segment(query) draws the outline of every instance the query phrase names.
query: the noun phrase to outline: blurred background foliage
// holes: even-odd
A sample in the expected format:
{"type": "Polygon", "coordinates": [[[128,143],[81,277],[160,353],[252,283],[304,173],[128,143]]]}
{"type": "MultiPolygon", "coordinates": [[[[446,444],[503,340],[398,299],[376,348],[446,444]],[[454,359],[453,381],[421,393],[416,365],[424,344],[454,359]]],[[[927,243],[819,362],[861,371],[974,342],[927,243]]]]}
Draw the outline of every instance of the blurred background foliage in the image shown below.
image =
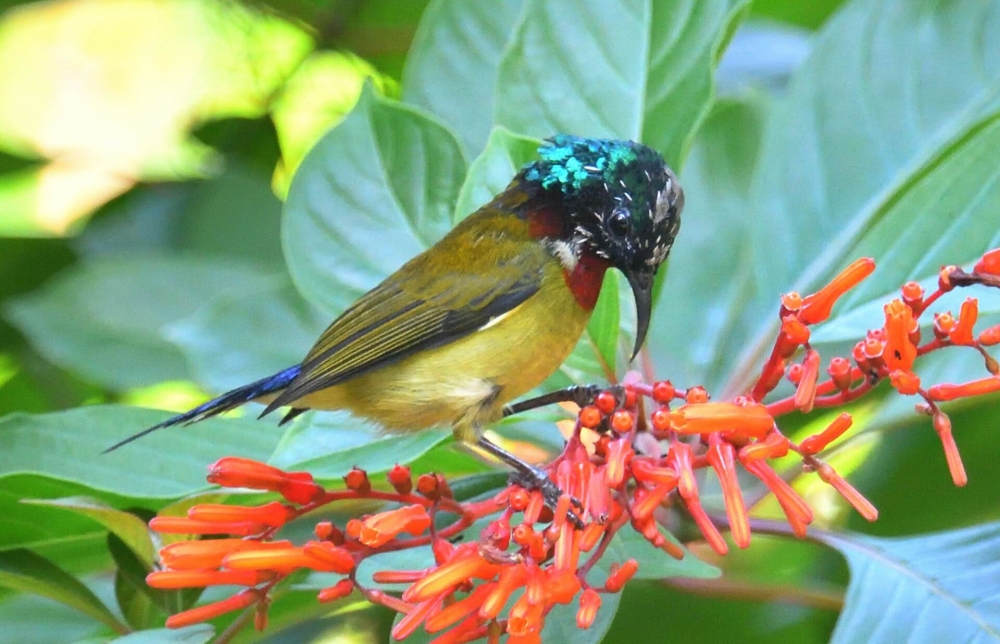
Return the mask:
{"type": "MultiPolygon", "coordinates": [[[[881,271],[844,301],[834,321],[815,337],[828,356],[880,323],[880,304],[906,279],[933,281],[940,263],[968,263],[999,242],[1000,9],[997,3],[871,0],[552,1],[366,0],[70,0],[31,2],[3,1],[0,31],[0,636],[11,643],[107,641],[204,643],[225,630],[232,617],[172,634],[157,630],[166,615],[198,597],[148,591],[141,579],[153,564],[153,543],[141,519],[213,496],[202,480],[205,464],[234,453],[301,468],[331,482],[356,463],[376,473],[399,461],[461,479],[472,495],[498,482],[482,464],[453,449],[445,431],[388,440],[339,414],[305,416],[285,431],[240,417],[160,435],[105,457],[102,448],[164,416],[138,407],[176,410],[298,360],[330,317],[498,190],[534,151],[535,139],[557,131],[641,139],[659,148],[681,172],[689,206],[651,329],[650,364],[680,385],[705,383],[716,395],[739,390],[760,364],[779,292],[816,286],[857,255],[875,256],[881,271]]],[[[656,627],[658,641],[934,640],[940,630],[997,640],[997,611],[981,605],[998,584],[976,577],[997,564],[975,544],[997,546],[996,402],[979,400],[952,413],[970,477],[968,489],[952,489],[935,436],[904,400],[889,398],[859,404],[854,436],[830,460],[883,510],[879,523],[865,526],[822,486],[797,484],[817,510],[818,526],[844,531],[815,543],[764,537],[720,562],[694,542],[691,549],[724,570],[721,581],[651,580],[628,585],[612,622],[577,636],[582,641],[646,639],[656,627]],[[920,557],[940,551],[951,567],[938,570],[920,557]],[[949,536],[885,540],[937,530],[949,536]]],[[[306,579],[278,595],[266,633],[239,632],[236,642],[386,642],[393,615],[352,599],[324,607],[315,602],[315,580],[306,579]]],[[[634,313],[610,279],[588,336],[550,385],[601,380],[599,358],[624,368],[634,313]]],[[[499,433],[524,454],[544,455],[562,441],[551,417],[506,424],[499,433]]],[[[931,379],[968,379],[981,365],[951,355],[921,373],[931,379]]],[[[789,431],[809,432],[830,418],[790,418],[789,431]]],[[[984,319],[995,321],[1000,301],[986,293],[980,304],[984,319]]],[[[757,514],[776,516],[767,500],[757,514]]]]}

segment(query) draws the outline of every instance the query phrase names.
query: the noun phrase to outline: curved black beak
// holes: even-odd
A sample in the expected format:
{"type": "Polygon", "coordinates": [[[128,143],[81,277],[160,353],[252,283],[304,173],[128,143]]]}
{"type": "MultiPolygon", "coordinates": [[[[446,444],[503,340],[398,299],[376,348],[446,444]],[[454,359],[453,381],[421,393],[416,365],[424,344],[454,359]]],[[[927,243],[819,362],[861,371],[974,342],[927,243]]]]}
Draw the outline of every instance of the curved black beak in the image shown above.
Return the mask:
{"type": "Polygon", "coordinates": [[[626,271],[625,275],[631,287],[635,299],[637,322],[635,347],[630,360],[634,360],[640,349],[647,333],[651,314],[653,280],[655,273],[655,269],[640,268],[626,271]]]}

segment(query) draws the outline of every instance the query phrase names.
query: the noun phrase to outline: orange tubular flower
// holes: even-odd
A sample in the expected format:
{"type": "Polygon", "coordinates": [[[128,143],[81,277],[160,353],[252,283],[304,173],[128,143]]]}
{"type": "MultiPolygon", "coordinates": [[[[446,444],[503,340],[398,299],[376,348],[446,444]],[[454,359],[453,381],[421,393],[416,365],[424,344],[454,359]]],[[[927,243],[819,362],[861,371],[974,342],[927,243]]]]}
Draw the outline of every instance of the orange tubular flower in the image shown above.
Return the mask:
{"type": "Polygon", "coordinates": [[[801,538],[805,538],[807,525],[813,521],[813,515],[811,510],[803,499],[768,465],[762,461],[743,462],[745,468],[764,483],[774,494],[796,535],[801,538]]]}
{"type": "Polygon", "coordinates": [[[578,628],[586,629],[591,626],[601,605],[601,600],[597,592],[589,588],[582,593],[580,600],[580,607],[578,611],[576,620],[578,628]]]}
{"type": "Polygon", "coordinates": [[[472,578],[489,579],[495,577],[500,570],[500,566],[484,560],[476,550],[466,550],[463,554],[454,558],[408,588],[403,595],[403,600],[420,602],[454,589],[472,578]]]}
{"type": "Polygon", "coordinates": [[[203,504],[194,506],[187,511],[189,518],[200,521],[217,522],[253,522],[272,527],[281,527],[293,516],[292,508],[278,502],[274,502],[254,507],[214,504],[203,504]]]}
{"type": "Polygon", "coordinates": [[[741,548],[747,548],[750,543],[750,527],[746,508],[739,485],[735,463],[735,450],[732,445],[721,440],[718,434],[714,434],[710,436],[709,448],[707,454],[708,460],[719,479],[723,493],[724,501],[734,542],[741,548]]]}
{"type": "Polygon", "coordinates": [[[350,595],[354,588],[354,583],[349,579],[342,579],[331,587],[325,588],[318,593],[318,602],[325,603],[335,601],[350,595]]]}
{"type": "Polygon", "coordinates": [[[819,373],[820,361],[819,353],[812,349],[808,349],[803,364],[802,374],[797,386],[794,399],[795,406],[804,413],[809,413],[812,409],[815,401],[817,381],[819,373]]]}
{"type": "Polygon", "coordinates": [[[160,589],[170,589],[193,588],[221,585],[236,585],[253,586],[274,579],[274,573],[253,570],[193,570],[189,571],[155,571],[146,576],[146,582],[150,587],[160,589]]]}
{"type": "Polygon", "coordinates": [[[163,564],[171,570],[200,570],[219,567],[226,556],[233,553],[251,549],[283,549],[293,547],[291,542],[287,541],[269,542],[262,542],[240,539],[215,539],[211,540],[181,541],[170,544],[160,550],[160,557],[163,564]]]}
{"type": "Polygon", "coordinates": [[[703,508],[700,503],[696,495],[692,497],[684,499],[685,505],[692,518],[710,546],[718,555],[726,555],[728,552],[728,546],[721,534],[703,508]]]}
{"type": "Polygon", "coordinates": [[[891,370],[898,370],[907,371],[911,370],[917,354],[917,348],[910,340],[909,333],[914,324],[912,309],[901,301],[896,299],[884,307],[886,321],[885,325],[886,341],[883,353],[886,366],[891,370]]]}
{"type": "Polygon", "coordinates": [[[500,571],[496,586],[480,607],[479,616],[485,619],[495,619],[503,608],[512,594],[519,588],[525,585],[527,581],[527,571],[524,565],[504,566],[500,571]]]}
{"type": "Polygon", "coordinates": [[[609,592],[619,592],[624,586],[624,584],[634,576],[638,569],[638,562],[634,559],[629,559],[619,567],[617,564],[612,564],[609,575],[605,584],[605,589],[609,592]]]}
{"type": "Polygon", "coordinates": [[[959,487],[965,486],[968,481],[966,471],[952,433],[951,421],[947,415],[939,411],[933,415],[933,426],[942,443],[950,473],[954,484],[959,487]]]}
{"type": "Polygon", "coordinates": [[[427,530],[431,523],[431,519],[423,505],[415,504],[402,507],[398,509],[373,515],[362,522],[359,538],[360,542],[370,547],[377,548],[392,540],[398,535],[404,532],[417,537],[427,530]]]}
{"type": "Polygon", "coordinates": [[[920,390],[920,386],[921,382],[919,377],[911,371],[895,370],[890,373],[890,381],[893,388],[903,395],[916,395],[920,390]]]}
{"type": "Polygon", "coordinates": [[[608,445],[607,464],[607,484],[612,487],[617,487],[624,481],[629,463],[634,454],[629,438],[621,438],[616,440],[612,440],[608,445]]]}
{"type": "Polygon", "coordinates": [[[981,345],[986,346],[992,346],[1000,343],[1000,324],[994,325],[986,329],[979,334],[978,340],[981,345]]]}
{"type": "Polygon", "coordinates": [[[844,479],[830,466],[824,463],[820,463],[816,469],[817,473],[823,481],[831,485],[867,520],[871,522],[875,521],[878,517],[878,511],[867,499],[844,479]]]}
{"type": "Polygon", "coordinates": [[[967,298],[963,303],[960,312],[958,322],[949,334],[949,338],[953,344],[967,346],[975,344],[975,338],[973,334],[974,326],[978,317],[978,303],[976,299],[972,298],[967,298]]]}
{"type": "Polygon", "coordinates": [[[875,268],[875,262],[870,258],[862,258],[854,262],[840,273],[826,286],[815,293],[804,298],[802,307],[798,314],[799,320],[806,324],[814,324],[824,321],[829,317],[835,302],[849,290],[857,285],[871,274],[875,268]]]}
{"type": "Polygon", "coordinates": [[[217,522],[199,521],[186,517],[160,516],[152,519],[149,523],[150,529],[156,532],[168,534],[195,534],[204,535],[221,534],[241,536],[248,536],[261,533],[268,527],[263,524],[249,521],[227,522],[217,522]]]}
{"type": "Polygon", "coordinates": [[[995,249],[987,252],[982,257],[975,265],[973,270],[977,273],[981,273],[993,275],[1000,275],[1000,249],[995,249]]]}
{"type": "Polygon", "coordinates": [[[167,628],[180,628],[190,625],[204,622],[224,614],[247,608],[260,600],[262,594],[255,589],[247,589],[233,596],[221,601],[194,608],[178,613],[167,618],[166,623],[167,628]]]}
{"type": "Polygon", "coordinates": [[[231,570],[269,570],[283,572],[301,568],[306,568],[321,572],[335,572],[343,574],[351,572],[354,567],[354,560],[347,552],[328,542],[310,542],[305,546],[296,548],[248,550],[231,554],[223,560],[223,566],[231,570]],[[317,555],[321,550],[326,553],[317,555]]]}
{"type": "Polygon", "coordinates": [[[780,458],[784,457],[788,452],[790,445],[789,441],[777,431],[772,431],[762,440],[743,446],[739,451],[739,458],[741,462],[757,460],[780,458]]]}
{"type": "Polygon", "coordinates": [[[706,435],[715,432],[724,432],[735,438],[762,438],[774,427],[774,419],[763,405],[752,403],[744,406],[725,402],[708,402],[699,404],[688,404],[671,413],[671,425],[674,430],[682,434],[699,434],[706,435]]]}
{"type": "Polygon", "coordinates": [[[801,453],[809,455],[815,454],[825,449],[828,445],[841,436],[851,427],[853,421],[851,415],[845,412],[839,415],[828,427],[818,434],[809,437],[802,441],[800,447],[801,453]]]}
{"type": "Polygon", "coordinates": [[[929,399],[940,402],[951,401],[959,398],[983,395],[1000,391],[1000,377],[992,376],[983,379],[972,381],[962,384],[941,384],[933,386],[927,391],[929,399]]]}

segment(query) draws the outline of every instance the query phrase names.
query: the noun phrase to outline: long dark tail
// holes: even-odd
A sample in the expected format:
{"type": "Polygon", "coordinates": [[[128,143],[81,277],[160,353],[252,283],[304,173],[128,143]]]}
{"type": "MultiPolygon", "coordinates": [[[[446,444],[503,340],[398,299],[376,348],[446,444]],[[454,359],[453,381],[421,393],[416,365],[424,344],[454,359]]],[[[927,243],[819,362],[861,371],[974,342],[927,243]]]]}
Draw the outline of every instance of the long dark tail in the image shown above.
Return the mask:
{"type": "MultiPolygon", "coordinates": [[[[246,403],[266,395],[275,393],[283,389],[298,375],[300,367],[296,365],[270,376],[240,387],[223,394],[218,397],[188,411],[177,415],[133,435],[106,449],[103,453],[111,452],[131,442],[160,429],[177,425],[194,423],[217,415],[236,408],[246,403]]],[[[294,409],[280,422],[284,423],[306,410],[302,409],[294,409]]]]}

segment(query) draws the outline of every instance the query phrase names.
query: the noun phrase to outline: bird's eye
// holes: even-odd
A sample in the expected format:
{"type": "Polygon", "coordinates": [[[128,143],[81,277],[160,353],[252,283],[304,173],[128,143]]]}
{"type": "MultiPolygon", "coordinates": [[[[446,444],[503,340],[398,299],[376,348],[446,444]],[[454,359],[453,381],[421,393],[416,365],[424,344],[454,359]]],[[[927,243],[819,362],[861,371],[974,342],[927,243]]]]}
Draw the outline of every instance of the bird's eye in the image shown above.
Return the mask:
{"type": "Polygon", "coordinates": [[[616,210],[611,216],[608,222],[608,226],[611,233],[618,237],[623,237],[629,234],[631,227],[630,219],[627,213],[621,210],[616,210]]]}

